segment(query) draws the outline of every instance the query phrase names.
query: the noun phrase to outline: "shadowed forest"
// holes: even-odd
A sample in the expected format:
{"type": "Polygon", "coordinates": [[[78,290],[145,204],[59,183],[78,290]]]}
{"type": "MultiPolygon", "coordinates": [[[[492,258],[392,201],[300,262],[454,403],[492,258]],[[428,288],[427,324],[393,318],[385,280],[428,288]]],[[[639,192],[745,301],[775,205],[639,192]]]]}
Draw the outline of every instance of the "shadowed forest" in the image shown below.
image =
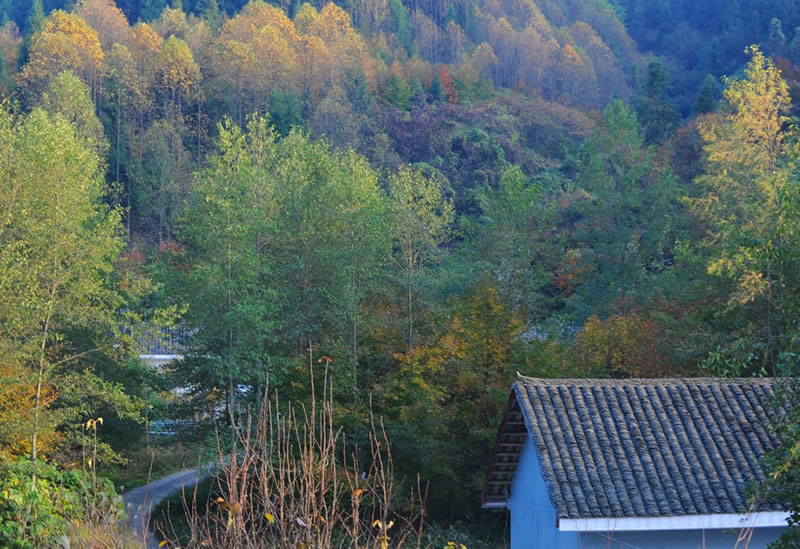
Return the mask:
{"type": "MultiPolygon", "coordinates": [[[[422,491],[428,546],[500,547],[507,532],[506,515],[480,509],[480,496],[499,424],[516,373],[538,377],[797,376],[800,347],[800,140],[800,4],[791,1],[579,0],[346,0],[335,2],[207,0],[0,0],[0,531],[0,546],[43,548],[62,535],[123,545],[114,490],[233,451],[259,409],[319,404],[325,411],[314,420],[336,428],[324,438],[325,460],[339,452],[378,466],[390,446],[396,512],[420,516],[409,490],[422,491]],[[144,340],[180,330],[180,360],[156,369],[139,360],[144,340]],[[153,437],[153,424],[191,426],[177,435],[153,437]]],[[[800,409],[795,404],[783,429],[788,444],[772,457],[772,494],[799,509],[800,409]]],[[[375,547],[402,546],[383,515],[375,547]]],[[[358,483],[344,490],[358,499],[358,483]]]]}

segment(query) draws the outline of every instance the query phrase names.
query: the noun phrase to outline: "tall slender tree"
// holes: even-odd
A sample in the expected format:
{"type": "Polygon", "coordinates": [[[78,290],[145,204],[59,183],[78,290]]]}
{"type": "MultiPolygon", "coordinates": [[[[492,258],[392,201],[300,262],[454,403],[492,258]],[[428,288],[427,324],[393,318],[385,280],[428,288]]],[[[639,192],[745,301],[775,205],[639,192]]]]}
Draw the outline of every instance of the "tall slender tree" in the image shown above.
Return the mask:
{"type": "Polygon", "coordinates": [[[453,233],[454,211],[452,202],[444,197],[439,180],[424,176],[420,171],[407,167],[401,167],[398,171],[389,176],[388,184],[395,254],[399,283],[404,295],[406,320],[406,346],[410,351],[415,345],[415,323],[416,307],[424,286],[423,279],[424,269],[436,262],[442,252],[442,246],[452,238],[453,233]]]}
{"type": "Polygon", "coordinates": [[[718,115],[712,115],[698,126],[705,143],[706,173],[697,179],[707,192],[693,202],[694,211],[709,227],[706,242],[710,256],[708,263],[709,273],[727,280],[730,286],[728,305],[744,325],[739,328],[754,348],[760,350],[760,365],[775,374],[788,331],[797,323],[793,296],[797,287],[796,263],[800,250],[797,239],[797,194],[793,170],[798,157],[790,139],[786,123],[790,100],[787,86],[774,64],[756,47],[750,47],[751,58],[741,79],[728,79],[724,97],[728,108],[718,115]]]}

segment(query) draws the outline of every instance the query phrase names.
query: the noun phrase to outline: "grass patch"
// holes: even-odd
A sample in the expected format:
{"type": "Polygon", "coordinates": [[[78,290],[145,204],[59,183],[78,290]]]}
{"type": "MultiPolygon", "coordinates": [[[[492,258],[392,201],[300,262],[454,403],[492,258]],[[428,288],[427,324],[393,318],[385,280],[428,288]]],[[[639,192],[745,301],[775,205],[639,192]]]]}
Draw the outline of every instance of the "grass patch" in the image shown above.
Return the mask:
{"type": "Polygon", "coordinates": [[[176,440],[157,440],[148,445],[142,439],[142,446],[126,454],[127,462],[124,466],[115,466],[103,471],[103,474],[112,480],[114,484],[120,491],[143,485],[152,480],[158,479],[181,470],[197,467],[202,453],[202,445],[198,443],[192,443],[176,440]]]}

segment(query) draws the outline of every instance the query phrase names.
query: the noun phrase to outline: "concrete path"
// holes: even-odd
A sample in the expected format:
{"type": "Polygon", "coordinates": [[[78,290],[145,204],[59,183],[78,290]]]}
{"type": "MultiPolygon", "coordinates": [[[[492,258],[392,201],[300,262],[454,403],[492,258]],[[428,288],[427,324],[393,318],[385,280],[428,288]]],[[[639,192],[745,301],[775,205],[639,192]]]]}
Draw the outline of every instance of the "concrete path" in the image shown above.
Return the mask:
{"type": "Polygon", "coordinates": [[[146,485],[131,489],[121,496],[128,512],[130,525],[138,537],[146,539],[146,549],[157,549],[159,543],[148,527],[150,515],[154,506],[168,496],[183,489],[189,490],[193,489],[196,483],[207,475],[205,471],[194,469],[178,472],[163,478],[153,481],[146,485]]]}

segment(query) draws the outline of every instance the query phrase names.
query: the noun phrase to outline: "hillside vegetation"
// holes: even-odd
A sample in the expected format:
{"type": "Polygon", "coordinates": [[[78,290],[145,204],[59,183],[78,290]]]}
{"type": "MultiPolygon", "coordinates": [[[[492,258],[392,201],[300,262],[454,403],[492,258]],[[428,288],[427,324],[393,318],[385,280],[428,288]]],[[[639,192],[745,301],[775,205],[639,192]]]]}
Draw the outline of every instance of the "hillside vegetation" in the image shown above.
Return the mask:
{"type": "MultiPolygon", "coordinates": [[[[26,459],[113,476],[120,464],[149,444],[147,420],[192,420],[194,443],[231,450],[231,421],[242,434],[248,414],[272,399],[303,404],[325,386],[330,420],[346,432],[345,451],[360,453],[377,436],[369,418],[382,417],[398,484],[427,488],[426,519],[442,540],[488,545],[502,537],[504,516],[480,511],[480,494],[498,425],[515,373],[544,377],[725,376],[796,375],[800,318],[798,144],[794,121],[800,89],[798,11],[791,3],[692,4],[678,1],[516,0],[449,1],[359,0],[337,3],[129,0],[0,2],[0,414],[0,457],[10,479],[26,459]],[[160,371],[147,368],[137,359],[137,338],[178,324],[188,335],[183,359],[160,371]]],[[[36,544],[40,536],[25,529],[0,529],[2,543],[36,544]]],[[[774,457],[778,483],[797,469],[797,451],[774,457]]],[[[30,504],[0,520],[32,525],[30,504]]]]}

